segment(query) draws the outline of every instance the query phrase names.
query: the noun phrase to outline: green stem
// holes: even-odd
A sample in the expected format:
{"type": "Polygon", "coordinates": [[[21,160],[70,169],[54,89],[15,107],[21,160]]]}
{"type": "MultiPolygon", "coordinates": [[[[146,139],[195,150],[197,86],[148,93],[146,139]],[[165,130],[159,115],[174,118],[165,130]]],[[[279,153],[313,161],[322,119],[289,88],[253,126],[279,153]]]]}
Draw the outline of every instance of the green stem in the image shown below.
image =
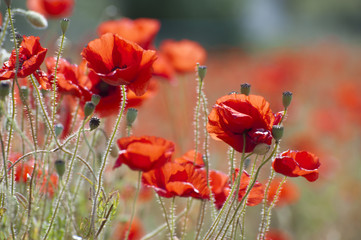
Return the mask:
{"type": "Polygon", "coordinates": [[[204,220],[205,209],[206,205],[206,201],[202,199],[201,204],[199,211],[197,225],[196,235],[195,240],[198,240],[200,234],[202,229],[202,227],[204,220]]]}
{"type": "Polygon", "coordinates": [[[129,240],[128,239],[130,232],[131,227],[135,213],[136,207],[136,203],[140,189],[141,183],[142,172],[140,170],[138,174],[138,179],[137,186],[132,208],[131,217],[129,221],[129,226],[125,236],[125,240],[129,240]]]}
{"type": "Polygon", "coordinates": [[[175,228],[175,217],[174,219],[175,213],[175,197],[173,197],[171,202],[170,217],[171,222],[169,223],[171,224],[170,235],[171,240],[175,239],[174,238],[175,228]]]}
{"type": "Polygon", "coordinates": [[[160,204],[163,211],[163,213],[168,229],[170,233],[172,232],[171,225],[170,225],[167,212],[162,199],[156,192],[157,201],[158,200],[160,204]]]}
{"type": "Polygon", "coordinates": [[[187,200],[186,211],[184,219],[182,232],[181,237],[182,240],[183,240],[186,234],[186,230],[188,217],[188,213],[190,209],[192,204],[192,200],[193,200],[192,198],[188,198],[187,200]]]}

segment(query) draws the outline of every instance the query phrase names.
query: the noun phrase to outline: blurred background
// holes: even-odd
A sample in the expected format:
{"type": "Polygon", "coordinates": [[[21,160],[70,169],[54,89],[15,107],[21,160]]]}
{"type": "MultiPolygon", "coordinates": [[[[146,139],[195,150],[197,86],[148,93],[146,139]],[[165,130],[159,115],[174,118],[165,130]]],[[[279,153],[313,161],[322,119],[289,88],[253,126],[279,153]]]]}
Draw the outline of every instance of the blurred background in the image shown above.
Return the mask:
{"type": "MultiPolygon", "coordinates": [[[[319,156],[321,162],[320,179],[312,184],[302,179],[289,179],[298,186],[300,197],[294,204],[276,208],[273,215],[272,228],[281,229],[287,233],[290,239],[360,240],[361,230],[361,89],[361,0],[319,0],[288,1],[284,0],[203,0],[193,1],[159,0],[105,0],[101,1],[77,0],[67,35],[70,47],[65,55],[75,61],[79,60],[82,48],[91,40],[97,37],[95,28],[103,21],[125,17],[133,19],[143,17],[160,19],[162,26],[155,40],[156,47],[163,39],[188,39],[199,42],[207,51],[208,57],[206,63],[208,70],[205,82],[205,89],[210,107],[220,97],[232,91],[239,91],[240,83],[249,82],[252,86],[252,93],[265,96],[274,112],[282,111],[281,98],[282,92],[288,90],[294,92],[294,97],[285,126],[286,131],[281,150],[291,149],[312,151],[319,156]]],[[[178,85],[170,85],[162,81],[159,87],[159,94],[148,101],[141,107],[134,133],[156,135],[171,139],[177,143],[179,156],[193,147],[193,109],[196,104],[194,73],[179,77],[178,85]],[[161,111],[166,108],[163,91],[172,91],[173,103],[178,103],[184,111],[176,113],[177,123],[171,122],[168,114],[161,111]],[[179,85],[188,90],[181,92],[177,90],[179,85]],[[175,123],[178,129],[174,133],[175,123]]],[[[46,46],[55,42],[60,33],[59,20],[49,20],[49,29],[45,34],[42,30],[32,30],[22,17],[16,17],[19,33],[39,35],[46,46]]],[[[226,144],[211,140],[212,168],[227,171],[226,144]]],[[[258,226],[259,208],[248,213],[250,223],[249,232],[257,231],[258,226]]],[[[25,6],[24,1],[13,1],[21,7],[25,6]]],[[[148,232],[153,226],[146,226],[148,232]]],[[[249,239],[255,239],[250,232],[249,239]]]]}

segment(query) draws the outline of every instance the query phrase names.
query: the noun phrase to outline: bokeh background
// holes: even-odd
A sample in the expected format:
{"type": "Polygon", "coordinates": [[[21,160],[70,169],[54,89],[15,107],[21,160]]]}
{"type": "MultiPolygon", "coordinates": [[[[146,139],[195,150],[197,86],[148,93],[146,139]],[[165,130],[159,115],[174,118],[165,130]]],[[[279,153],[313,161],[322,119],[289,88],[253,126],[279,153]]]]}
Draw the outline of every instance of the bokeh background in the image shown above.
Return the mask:
{"type": "MultiPolygon", "coordinates": [[[[196,1],[156,0],[77,0],[67,35],[68,45],[64,55],[75,62],[79,61],[81,49],[96,36],[96,28],[102,21],[124,17],[134,18],[144,17],[160,19],[162,26],[155,42],[156,47],[163,39],[190,39],[198,42],[207,49],[208,57],[206,63],[208,70],[205,82],[205,89],[210,106],[220,97],[232,91],[239,91],[240,83],[249,82],[252,86],[252,93],[265,96],[269,101],[274,112],[282,111],[281,98],[282,92],[288,90],[295,94],[285,125],[285,134],[281,150],[293,149],[312,151],[321,158],[320,180],[312,184],[302,179],[290,179],[299,188],[300,198],[293,204],[276,208],[273,215],[272,228],[283,229],[293,239],[355,240],[361,237],[361,110],[361,1],[357,0],[308,0],[298,1],[276,0],[200,0],[196,1]]],[[[135,134],[145,134],[161,136],[175,141],[178,147],[177,154],[181,155],[193,147],[193,110],[196,98],[195,89],[196,84],[194,73],[179,77],[178,83],[172,85],[167,82],[160,82],[158,94],[140,107],[138,120],[134,129],[135,134]],[[168,107],[176,109],[175,116],[171,119],[167,111],[168,107]],[[171,92],[171,99],[167,98],[165,91],[171,92]]],[[[32,29],[22,17],[16,17],[18,32],[28,35],[32,34],[41,36],[43,45],[56,47],[55,43],[60,32],[58,20],[50,20],[47,32],[32,29]]],[[[211,167],[227,171],[228,167],[226,155],[227,145],[211,140],[211,167]]],[[[259,207],[248,212],[250,239],[254,238],[251,232],[257,232],[259,217],[259,207]]],[[[14,1],[15,6],[25,7],[25,1],[14,1]]],[[[150,223],[144,227],[149,231],[155,226],[150,223]]],[[[151,213],[151,209],[146,209],[144,214],[151,213]]]]}

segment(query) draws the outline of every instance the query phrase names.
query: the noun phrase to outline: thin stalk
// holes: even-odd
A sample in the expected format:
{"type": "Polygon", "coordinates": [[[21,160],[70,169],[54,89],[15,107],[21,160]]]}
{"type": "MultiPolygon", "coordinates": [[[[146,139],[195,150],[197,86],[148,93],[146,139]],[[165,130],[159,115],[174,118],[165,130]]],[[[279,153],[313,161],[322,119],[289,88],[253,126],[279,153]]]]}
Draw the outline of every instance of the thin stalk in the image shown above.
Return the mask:
{"type": "Polygon", "coordinates": [[[133,202],[132,208],[131,217],[129,221],[129,226],[125,236],[125,240],[129,240],[128,239],[130,232],[131,227],[135,213],[136,207],[136,203],[140,189],[141,183],[142,172],[140,170],[138,173],[138,179],[136,191],[133,202]]]}
{"type": "Polygon", "coordinates": [[[175,197],[173,197],[171,202],[170,217],[170,222],[171,226],[170,233],[171,240],[175,239],[174,238],[175,230],[175,197]]]}
{"type": "Polygon", "coordinates": [[[199,211],[197,225],[196,235],[195,240],[198,240],[200,234],[202,229],[202,224],[203,226],[205,212],[206,202],[205,200],[202,200],[201,205],[199,211]]]}
{"type": "Polygon", "coordinates": [[[172,232],[170,223],[169,222],[168,215],[162,199],[156,192],[157,201],[158,200],[160,204],[163,211],[163,213],[168,229],[170,233],[172,232]]]}
{"type": "Polygon", "coordinates": [[[110,152],[113,142],[114,139],[117,133],[118,128],[122,118],[126,103],[126,96],[127,96],[126,92],[126,88],[123,84],[121,87],[122,102],[120,111],[113,129],[111,136],[109,140],[104,154],[102,159],[100,168],[97,180],[97,185],[95,197],[93,200],[92,211],[92,221],[95,221],[95,217],[97,209],[97,200],[99,196],[100,192],[102,188],[102,183],[103,175],[107,161],[108,156],[110,152]]]}
{"type": "Polygon", "coordinates": [[[187,223],[188,217],[188,213],[191,207],[193,200],[192,198],[188,198],[187,200],[186,211],[184,219],[182,232],[181,237],[182,240],[183,240],[186,234],[187,223]]]}

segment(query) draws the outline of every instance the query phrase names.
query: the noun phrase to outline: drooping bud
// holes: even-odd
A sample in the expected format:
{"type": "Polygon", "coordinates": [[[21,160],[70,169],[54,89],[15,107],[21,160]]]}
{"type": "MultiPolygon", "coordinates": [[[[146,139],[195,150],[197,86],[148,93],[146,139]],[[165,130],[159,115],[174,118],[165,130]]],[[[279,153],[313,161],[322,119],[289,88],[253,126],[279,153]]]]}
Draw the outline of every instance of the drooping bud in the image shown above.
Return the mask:
{"type": "Polygon", "coordinates": [[[247,83],[245,83],[241,84],[240,88],[241,94],[243,94],[247,96],[249,95],[251,87],[251,85],[247,83]]]}
{"type": "Polygon", "coordinates": [[[101,97],[98,95],[97,94],[93,94],[91,98],[91,100],[94,104],[96,107],[100,101],[101,97]]]}
{"type": "Polygon", "coordinates": [[[282,93],[284,94],[283,95],[282,100],[284,108],[287,109],[290,104],[292,100],[292,96],[293,96],[292,92],[286,91],[282,93]]]}
{"type": "Polygon", "coordinates": [[[277,142],[283,137],[284,127],[281,125],[274,125],[272,128],[272,133],[273,137],[276,141],[277,142]]]}
{"type": "Polygon", "coordinates": [[[207,70],[207,66],[199,66],[198,64],[198,75],[200,79],[200,81],[204,81],[203,80],[206,74],[207,70]]]}
{"type": "Polygon", "coordinates": [[[84,107],[84,117],[86,118],[92,114],[94,112],[95,108],[95,104],[93,102],[89,101],[87,101],[84,107]]]}
{"type": "Polygon", "coordinates": [[[126,115],[127,125],[128,126],[132,126],[132,125],[134,122],[137,116],[138,112],[138,110],[134,108],[129,108],[126,115]]]}
{"type": "Polygon", "coordinates": [[[54,126],[54,130],[56,137],[60,136],[60,135],[62,132],[64,128],[64,126],[60,123],[59,123],[54,126]]]}
{"type": "Polygon", "coordinates": [[[55,161],[55,168],[57,173],[60,178],[62,178],[63,174],[64,176],[65,170],[65,162],[63,160],[59,159],[55,161]]]}
{"type": "Polygon", "coordinates": [[[96,117],[92,117],[89,122],[89,126],[91,131],[99,127],[100,123],[100,119],[96,117]]]}
{"type": "Polygon", "coordinates": [[[256,145],[253,151],[253,153],[260,155],[264,155],[269,151],[270,147],[271,146],[265,143],[261,143],[257,145],[256,145]]]}
{"type": "Polygon", "coordinates": [[[29,90],[27,86],[21,86],[20,91],[21,91],[21,95],[25,98],[23,99],[27,99],[29,95],[29,90]]]}
{"type": "Polygon", "coordinates": [[[61,20],[61,26],[62,34],[64,35],[66,32],[69,25],[70,20],[67,18],[65,18],[61,20]]]}
{"type": "Polygon", "coordinates": [[[29,10],[27,12],[26,10],[25,16],[29,23],[34,27],[40,29],[44,29],[48,27],[48,23],[46,18],[41,14],[37,12],[29,10]]]}
{"type": "Polygon", "coordinates": [[[0,100],[4,100],[7,95],[8,97],[8,95],[10,91],[10,85],[8,81],[1,81],[0,84],[0,100]]]}

